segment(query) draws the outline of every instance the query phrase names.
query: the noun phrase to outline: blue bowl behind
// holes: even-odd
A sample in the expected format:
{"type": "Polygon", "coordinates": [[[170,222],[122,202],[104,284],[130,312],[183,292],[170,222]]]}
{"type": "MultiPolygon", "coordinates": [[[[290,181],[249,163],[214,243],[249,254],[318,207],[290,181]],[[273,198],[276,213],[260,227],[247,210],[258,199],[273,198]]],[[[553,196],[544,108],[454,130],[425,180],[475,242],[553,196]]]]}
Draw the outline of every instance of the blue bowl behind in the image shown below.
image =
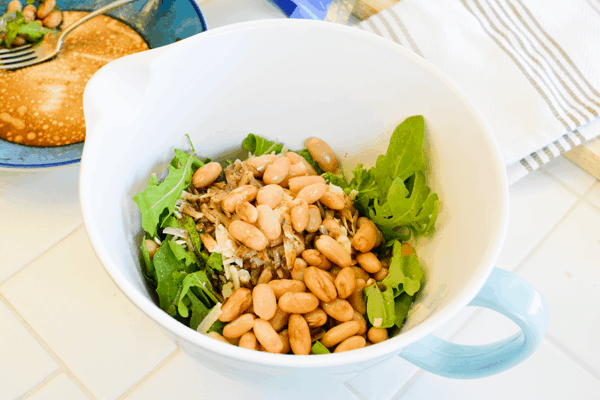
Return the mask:
{"type": "MultiPolygon", "coordinates": [[[[194,0],[138,0],[110,12],[106,14],[125,23],[137,31],[145,40],[150,48],[157,48],[174,42],[179,39],[184,39],[206,30],[207,26],[200,10],[194,0]]],[[[62,146],[52,147],[42,147],[26,146],[0,139],[0,169],[36,169],[63,166],[80,162],[84,142],[62,146]]],[[[57,0],[57,4],[63,11],[92,11],[110,3],[115,0],[57,0]]],[[[5,11],[10,0],[0,0],[0,14],[5,11]]],[[[21,0],[24,5],[26,0],[21,0]]]]}

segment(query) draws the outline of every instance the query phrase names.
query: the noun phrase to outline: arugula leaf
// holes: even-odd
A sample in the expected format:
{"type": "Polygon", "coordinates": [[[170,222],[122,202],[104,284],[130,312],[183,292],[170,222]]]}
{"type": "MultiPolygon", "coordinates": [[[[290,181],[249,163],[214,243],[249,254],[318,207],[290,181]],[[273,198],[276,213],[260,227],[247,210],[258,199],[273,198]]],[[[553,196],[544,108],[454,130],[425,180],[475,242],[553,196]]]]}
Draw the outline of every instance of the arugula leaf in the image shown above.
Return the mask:
{"type": "Polygon", "coordinates": [[[23,15],[21,11],[12,11],[14,12],[4,14],[1,18],[7,22],[5,28],[6,36],[4,40],[8,48],[10,48],[14,40],[19,34],[22,26],[24,26],[26,22],[23,15]]]}
{"type": "Polygon", "coordinates": [[[181,284],[184,279],[186,274],[182,272],[185,268],[185,264],[178,260],[173,253],[167,241],[163,241],[153,258],[157,282],[156,290],[159,297],[160,308],[172,316],[176,316],[176,304],[181,288],[181,284]]]}
{"type": "Polygon", "coordinates": [[[326,183],[335,185],[340,187],[343,189],[347,189],[349,186],[342,176],[338,175],[335,174],[331,172],[327,172],[322,175],[326,182],[326,183]]]}
{"type": "Polygon", "coordinates": [[[19,34],[26,36],[29,41],[37,42],[41,39],[48,33],[52,31],[52,30],[42,26],[34,21],[29,21],[22,25],[19,30],[19,34]]]}
{"type": "Polygon", "coordinates": [[[197,287],[215,303],[219,301],[214,293],[212,286],[207,276],[205,271],[198,271],[187,275],[183,280],[183,283],[177,302],[179,314],[184,317],[188,317],[189,313],[188,308],[183,301],[184,297],[188,294],[192,287],[197,287]]]}
{"type": "Polygon", "coordinates": [[[196,296],[192,291],[188,291],[187,296],[190,300],[190,304],[191,316],[189,324],[190,328],[196,330],[198,326],[206,316],[209,312],[209,310],[203,302],[199,300],[196,296]]]}
{"type": "Polygon", "coordinates": [[[208,267],[214,270],[221,271],[223,270],[223,261],[221,253],[214,252],[212,253],[211,253],[206,263],[208,267]]]}
{"type": "Polygon", "coordinates": [[[317,340],[313,345],[311,351],[312,354],[329,354],[330,352],[324,345],[317,340]]]}
{"type": "Polygon", "coordinates": [[[353,172],[353,177],[349,184],[351,188],[359,192],[354,200],[356,208],[362,213],[368,215],[379,228],[387,239],[401,239],[406,240],[408,236],[406,230],[400,231],[401,227],[410,227],[416,236],[426,235],[433,231],[439,208],[439,197],[427,187],[425,175],[422,170],[426,167],[423,152],[423,143],[425,135],[425,128],[423,116],[414,116],[408,118],[397,127],[392,135],[386,154],[378,157],[375,167],[366,171],[360,163],[353,172]]]}
{"type": "Polygon", "coordinates": [[[401,244],[399,241],[395,241],[393,247],[393,254],[388,273],[381,283],[387,287],[393,289],[396,296],[404,290],[408,295],[412,296],[420,289],[421,281],[423,274],[417,257],[414,254],[401,257],[401,244]]]}
{"type": "Polygon", "coordinates": [[[169,239],[168,243],[175,257],[180,261],[184,261],[189,268],[192,264],[196,264],[198,260],[194,253],[186,250],[183,246],[169,239]]]}
{"type": "Polygon", "coordinates": [[[324,172],[313,159],[308,149],[304,149],[296,153],[301,156],[314,168],[318,175],[320,175],[324,172]]]}
{"type": "Polygon", "coordinates": [[[256,156],[262,155],[267,153],[275,152],[275,154],[279,154],[283,148],[283,145],[277,144],[273,142],[256,135],[249,133],[242,143],[242,147],[253,155],[256,156]]]}
{"type": "Polygon", "coordinates": [[[194,155],[190,155],[176,151],[176,157],[181,165],[181,169],[169,164],[169,175],[158,185],[150,185],[141,193],[137,193],[133,198],[142,214],[142,227],[152,237],[157,236],[157,226],[159,225],[162,213],[166,210],[167,216],[172,214],[177,200],[181,197],[183,190],[190,184],[192,175],[192,165],[196,164],[200,161],[194,155]],[[179,154],[182,153],[186,156],[179,154]]]}
{"type": "Polygon", "coordinates": [[[411,304],[415,296],[408,295],[407,293],[402,293],[400,296],[396,297],[394,302],[395,304],[395,312],[394,325],[401,328],[406,318],[411,304]]]}
{"type": "Polygon", "coordinates": [[[196,252],[201,252],[202,247],[202,243],[198,232],[196,228],[196,224],[193,218],[187,215],[183,219],[179,221],[181,228],[186,230],[188,234],[188,237],[193,246],[196,252]]]}
{"type": "Polygon", "coordinates": [[[394,304],[394,296],[392,288],[388,287],[383,291],[381,291],[376,283],[365,289],[367,301],[367,316],[371,325],[382,328],[388,328],[394,326],[395,315],[394,304]],[[380,323],[376,323],[376,319],[381,320],[380,323]]]}

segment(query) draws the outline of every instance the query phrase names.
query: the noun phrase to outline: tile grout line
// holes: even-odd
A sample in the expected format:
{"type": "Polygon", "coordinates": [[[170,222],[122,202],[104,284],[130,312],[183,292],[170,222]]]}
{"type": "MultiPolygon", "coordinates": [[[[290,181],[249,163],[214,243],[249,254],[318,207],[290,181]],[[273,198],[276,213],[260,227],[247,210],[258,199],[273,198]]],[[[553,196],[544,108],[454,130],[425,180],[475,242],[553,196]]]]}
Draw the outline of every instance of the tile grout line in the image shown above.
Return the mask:
{"type": "Polygon", "coordinates": [[[596,372],[593,367],[592,367],[582,360],[576,355],[567,348],[561,344],[558,340],[554,339],[550,334],[546,333],[543,340],[545,340],[572,361],[576,364],[587,374],[596,381],[596,382],[600,387],[600,373],[596,372]]]}
{"type": "Polygon", "coordinates": [[[86,386],[85,386],[52,349],[18,312],[8,300],[0,293],[0,303],[4,304],[7,308],[28,332],[53,360],[58,366],[60,371],[64,373],[80,388],[89,399],[96,400],[96,398],[86,386]]]}
{"type": "Polygon", "coordinates": [[[63,236],[56,241],[52,243],[46,248],[44,249],[38,254],[31,259],[27,261],[4,279],[0,281],[0,286],[5,282],[6,282],[40,258],[55,247],[64,241],[69,237],[76,231],[83,226],[83,222],[81,222],[63,236]]]}
{"type": "Polygon", "coordinates": [[[347,387],[358,399],[363,400],[368,400],[362,393],[352,386],[349,382],[346,382],[342,384],[347,387]]]}
{"type": "Polygon", "coordinates": [[[16,400],[25,400],[29,398],[40,390],[49,383],[54,380],[57,376],[61,374],[63,372],[58,368],[37,384],[26,393],[23,395],[15,399],[16,400]]]}
{"type": "Polygon", "coordinates": [[[559,219],[552,227],[537,243],[517,265],[510,272],[515,273],[523,267],[526,263],[539,249],[545,242],[556,230],[574,211],[580,204],[584,202],[584,197],[591,189],[595,185],[593,185],[582,195],[578,195],[577,199],[574,203],[559,219]]]}
{"type": "Polygon", "coordinates": [[[130,396],[135,390],[149,380],[167,364],[173,360],[181,351],[177,346],[171,353],[164,358],[152,369],[133,384],[115,400],[123,400],[130,396]]]}
{"type": "Polygon", "coordinates": [[[391,399],[392,400],[401,400],[401,399],[404,394],[412,385],[418,381],[425,371],[423,369],[419,369],[399,390],[391,399]]]}

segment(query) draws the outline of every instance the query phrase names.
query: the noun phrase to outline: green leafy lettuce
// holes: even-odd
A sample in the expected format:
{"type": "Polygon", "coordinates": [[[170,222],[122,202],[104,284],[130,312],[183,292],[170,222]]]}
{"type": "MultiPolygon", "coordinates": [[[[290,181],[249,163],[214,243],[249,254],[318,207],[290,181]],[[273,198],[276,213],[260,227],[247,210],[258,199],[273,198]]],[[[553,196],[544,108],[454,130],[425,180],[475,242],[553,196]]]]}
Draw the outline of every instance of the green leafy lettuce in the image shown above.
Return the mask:
{"type": "Polygon", "coordinates": [[[425,175],[423,171],[426,167],[423,152],[423,145],[425,134],[424,120],[422,116],[414,116],[408,118],[395,129],[392,135],[386,154],[379,156],[374,167],[367,170],[360,163],[353,172],[353,177],[348,186],[350,190],[354,190],[358,192],[355,198],[355,205],[364,215],[368,215],[377,225],[387,239],[399,239],[406,240],[406,234],[399,231],[401,227],[409,227],[415,236],[427,235],[433,231],[439,208],[439,200],[437,194],[433,193],[427,185],[425,175]]]}
{"type": "Polygon", "coordinates": [[[329,354],[330,352],[323,344],[318,341],[316,341],[313,345],[311,351],[312,354],[329,354]]]}
{"type": "Polygon", "coordinates": [[[193,172],[193,167],[198,168],[204,164],[193,154],[187,154],[179,150],[175,150],[176,156],[168,167],[169,172],[167,177],[158,185],[152,180],[148,187],[142,192],[136,194],[133,198],[141,212],[142,216],[142,228],[152,237],[157,237],[157,229],[160,224],[161,218],[165,218],[171,215],[174,211],[176,202],[181,196],[184,189],[190,185],[191,179],[193,172]]]}
{"type": "Polygon", "coordinates": [[[277,144],[273,142],[251,133],[244,139],[242,143],[242,147],[253,155],[258,156],[269,153],[275,152],[275,154],[279,154],[283,148],[283,145],[277,144]]]}
{"type": "Polygon", "coordinates": [[[33,21],[26,21],[21,11],[13,11],[9,13],[6,13],[0,17],[0,21],[5,21],[6,25],[3,30],[6,34],[4,41],[7,47],[11,47],[14,40],[18,35],[22,35],[26,36],[27,40],[31,42],[36,42],[42,39],[46,33],[51,32],[51,30],[33,21]]]}
{"type": "Polygon", "coordinates": [[[401,256],[401,244],[398,240],[393,243],[393,252],[388,274],[379,284],[375,283],[365,289],[367,304],[367,315],[370,323],[375,326],[385,328],[390,328],[395,325],[400,327],[406,316],[407,309],[415,294],[420,288],[423,275],[418,258],[414,255],[401,256]],[[411,298],[407,305],[403,302],[399,303],[394,300],[404,294],[411,298]],[[375,322],[380,319],[380,324],[375,322]]]}

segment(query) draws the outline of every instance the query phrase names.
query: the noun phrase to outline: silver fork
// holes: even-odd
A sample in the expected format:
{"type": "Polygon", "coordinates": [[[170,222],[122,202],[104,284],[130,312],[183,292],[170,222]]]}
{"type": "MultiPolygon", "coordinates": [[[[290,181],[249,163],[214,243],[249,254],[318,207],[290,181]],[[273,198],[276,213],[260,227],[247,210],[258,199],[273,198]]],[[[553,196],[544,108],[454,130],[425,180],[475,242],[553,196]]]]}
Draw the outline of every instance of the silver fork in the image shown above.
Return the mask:
{"type": "Polygon", "coordinates": [[[25,67],[40,63],[49,60],[58,54],[63,43],[64,38],[77,27],[96,16],[107,12],[138,0],[118,0],[90,13],[72,24],[62,31],[56,31],[48,33],[40,43],[33,45],[28,45],[22,46],[12,49],[0,49],[0,69],[16,69],[25,67]]]}

